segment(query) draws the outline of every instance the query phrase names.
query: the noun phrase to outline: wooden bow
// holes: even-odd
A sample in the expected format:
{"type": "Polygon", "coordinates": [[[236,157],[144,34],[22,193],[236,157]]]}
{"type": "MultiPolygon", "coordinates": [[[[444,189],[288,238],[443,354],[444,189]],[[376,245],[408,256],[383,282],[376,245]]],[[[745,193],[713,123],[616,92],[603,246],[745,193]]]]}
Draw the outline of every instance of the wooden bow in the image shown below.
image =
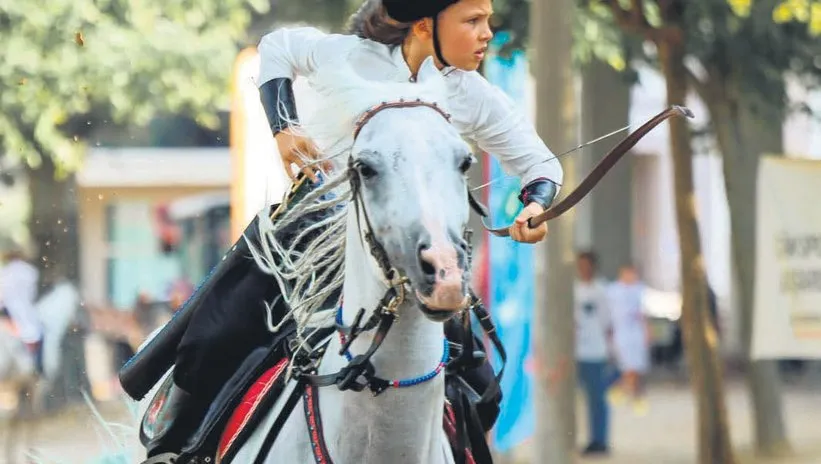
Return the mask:
{"type": "MultiPolygon", "coordinates": [[[[561,215],[573,207],[589,193],[606,174],[637,142],[658,125],[673,116],[684,116],[693,119],[693,113],[688,108],[681,106],[671,106],[648,121],[626,137],[605,156],[596,166],[588,176],[584,178],[580,184],[563,199],[542,213],[529,219],[528,223],[531,228],[535,228],[545,222],[561,215]]],[[[506,237],[510,235],[510,226],[499,228],[489,228],[483,217],[483,224],[490,233],[500,237],[506,237]]]]}

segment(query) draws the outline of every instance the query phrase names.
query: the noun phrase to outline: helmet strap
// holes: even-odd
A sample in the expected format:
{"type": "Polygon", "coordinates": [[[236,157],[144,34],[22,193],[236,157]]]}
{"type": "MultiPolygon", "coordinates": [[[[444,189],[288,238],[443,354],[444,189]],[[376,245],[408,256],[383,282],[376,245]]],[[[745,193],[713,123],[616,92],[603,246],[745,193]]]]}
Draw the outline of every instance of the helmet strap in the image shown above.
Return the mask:
{"type": "Polygon", "coordinates": [[[438,21],[438,14],[433,16],[433,40],[434,50],[437,58],[443,66],[448,67],[451,66],[444,57],[442,53],[440,40],[438,30],[439,32],[438,21]]]}

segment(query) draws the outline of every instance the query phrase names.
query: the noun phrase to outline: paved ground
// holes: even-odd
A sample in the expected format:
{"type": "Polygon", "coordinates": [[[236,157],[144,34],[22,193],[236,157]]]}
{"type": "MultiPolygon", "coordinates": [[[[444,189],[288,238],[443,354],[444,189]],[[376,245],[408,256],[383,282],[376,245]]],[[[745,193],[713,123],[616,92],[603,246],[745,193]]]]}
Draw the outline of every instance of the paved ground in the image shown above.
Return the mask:
{"type": "MultiPolygon", "coordinates": [[[[650,409],[645,417],[636,417],[630,407],[614,408],[612,429],[614,453],[609,459],[579,460],[580,463],[623,464],[689,464],[695,462],[695,417],[692,398],[686,386],[665,383],[652,386],[649,393],[650,409]]],[[[134,458],[103,461],[98,458],[106,452],[113,455],[117,450],[110,435],[100,425],[88,408],[80,406],[56,416],[40,421],[37,425],[31,446],[45,458],[40,461],[17,461],[68,464],[131,464],[139,461],[134,458]]],[[[761,462],[785,464],[821,464],[821,391],[795,388],[787,391],[785,401],[790,436],[796,452],[795,458],[761,462]]],[[[742,464],[754,462],[744,452],[751,442],[752,432],[746,392],[741,384],[734,382],[728,386],[728,405],[730,412],[733,440],[741,452],[742,464]]],[[[116,401],[103,404],[99,412],[108,421],[123,424],[133,424],[124,405],[116,401]]],[[[583,414],[579,414],[580,430],[584,430],[583,414]]],[[[118,434],[123,430],[115,425],[111,432],[118,434]]],[[[520,452],[527,457],[527,445],[520,452]]],[[[131,444],[136,444],[136,438],[131,436],[131,444]]]]}
{"type": "MultiPolygon", "coordinates": [[[[629,405],[613,408],[611,429],[613,448],[610,458],[578,459],[579,463],[624,464],[662,463],[667,464],[688,464],[696,462],[696,425],[695,410],[692,395],[686,385],[666,383],[653,386],[649,392],[650,409],[644,417],[636,416],[629,405]]],[[[804,388],[788,389],[785,396],[785,409],[788,431],[795,452],[793,457],[767,460],[753,457],[751,451],[753,432],[747,392],[741,382],[733,381],[727,388],[727,399],[731,428],[731,438],[738,451],[740,464],[764,462],[784,464],[821,464],[821,390],[804,388]]],[[[586,438],[585,412],[581,403],[578,416],[580,435],[577,440],[582,444],[586,438]]],[[[512,462],[539,462],[530,459],[531,447],[525,444],[512,462]]]]}
{"type": "MultiPolygon", "coordinates": [[[[23,434],[14,439],[17,457],[16,463],[73,464],[134,464],[138,462],[137,449],[138,439],[134,431],[135,422],[123,403],[111,403],[100,405],[98,411],[102,420],[96,418],[94,412],[84,405],[74,406],[56,415],[38,420],[24,426],[14,428],[23,434]],[[25,459],[24,454],[26,449],[37,458],[25,459]],[[101,425],[104,421],[108,422],[109,429],[101,425]]],[[[4,424],[0,428],[0,436],[5,440],[8,429],[4,424]]],[[[0,463],[8,462],[4,452],[0,459],[0,463]]]]}

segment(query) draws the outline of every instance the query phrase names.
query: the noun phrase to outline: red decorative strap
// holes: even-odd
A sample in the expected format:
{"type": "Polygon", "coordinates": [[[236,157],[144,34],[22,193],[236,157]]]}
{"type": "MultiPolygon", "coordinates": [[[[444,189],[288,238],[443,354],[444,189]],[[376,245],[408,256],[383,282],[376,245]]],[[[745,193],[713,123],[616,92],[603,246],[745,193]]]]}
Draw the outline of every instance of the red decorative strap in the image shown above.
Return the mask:
{"type": "Polygon", "coordinates": [[[309,383],[305,389],[303,396],[303,403],[305,411],[306,420],[310,435],[312,451],[314,455],[316,464],[334,464],[329,455],[325,441],[321,418],[319,412],[319,408],[318,387],[309,383]]]}
{"type": "Polygon", "coordinates": [[[275,382],[279,379],[288,363],[288,358],[284,358],[263,374],[257,380],[248,390],[243,397],[241,401],[233,412],[222,434],[217,451],[217,462],[220,462],[247,424],[250,418],[256,410],[260,402],[266,395],[275,382]]]}

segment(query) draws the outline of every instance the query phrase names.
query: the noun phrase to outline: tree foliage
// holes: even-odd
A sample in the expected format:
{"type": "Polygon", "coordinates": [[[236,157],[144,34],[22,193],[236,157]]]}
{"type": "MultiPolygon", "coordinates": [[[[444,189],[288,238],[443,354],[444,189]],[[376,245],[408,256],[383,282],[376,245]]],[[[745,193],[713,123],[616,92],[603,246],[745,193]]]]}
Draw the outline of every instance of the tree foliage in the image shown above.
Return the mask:
{"type": "MultiPolygon", "coordinates": [[[[587,8],[581,7],[574,13],[573,36],[573,58],[575,63],[583,64],[595,59],[606,63],[619,72],[626,71],[629,50],[637,46],[637,41],[613,27],[609,10],[605,5],[591,4],[587,8]]],[[[495,31],[505,31],[510,38],[499,53],[504,54],[512,50],[527,49],[530,35],[530,0],[495,0],[492,26],[495,31]]]]}
{"type": "Polygon", "coordinates": [[[265,0],[271,3],[271,7],[269,13],[256,18],[251,29],[255,39],[273,29],[284,25],[307,24],[334,32],[341,32],[350,14],[366,1],[376,1],[374,0],[265,0]]]}
{"type": "Polygon", "coordinates": [[[529,18],[530,10],[530,1],[526,0],[497,0],[493,2],[494,14],[491,20],[491,26],[495,32],[504,32],[509,35],[500,53],[505,55],[514,50],[520,50],[525,49],[528,41],[530,22],[529,18]]]}
{"type": "MultiPolygon", "coordinates": [[[[812,36],[817,36],[821,35],[821,1],[813,0],[782,0],[772,10],[772,18],[774,22],[779,24],[791,22],[805,23],[807,26],[807,32],[812,36]]],[[[744,17],[749,16],[754,4],[754,0],[728,0],[733,12],[739,16],[744,17]]]]}
{"type": "Polygon", "coordinates": [[[821,74],[821,62],[818,58],[821,46],[817,36],[821,31],[821,2],[806,0],[729,0],[725,2],[709,0],[690,1],[672,0],[582,0],[580,4],[585,18],[584,29],[578,34],[577,55],[583,62],[593,58],[603,59],[617,69],[629,61],[621,58],[639,58],[657,66],[655,50],[636,46],[628,37],[638,37],[640,41],[653,41],[678,30],[687,34],[686,50],[694,77],[714,73],[728,73],[731,67],[740,75],[745,89],[765,94],[769,102],[782,104],[786,96],[781,92],[759,92],[764,89],[772,90],[782,86],[774,84],[783,80],[784,72],[803,77],[808,85],[816,85],[821,74]],[[665,23],[660,14],[661,8],[673,8],[682,10],[677,24],[665,23]]]}
{"type": "Polygon", "coordinates": [[[104,114],[115,121],[146,124],[156,112],[191,114],[204,126],[216,124],[216,111],[227,103],[232,64],[253,13],[267,11],[268,0],[43,0],[35,9],[27,2],[4,0],[0,4],[0,147],[7,154],[32,166],[40,165],[43,156],[52,156],[59,170],[70,171],[78,166],[87,122],[82,120],[88,113],[104,114]]]}

